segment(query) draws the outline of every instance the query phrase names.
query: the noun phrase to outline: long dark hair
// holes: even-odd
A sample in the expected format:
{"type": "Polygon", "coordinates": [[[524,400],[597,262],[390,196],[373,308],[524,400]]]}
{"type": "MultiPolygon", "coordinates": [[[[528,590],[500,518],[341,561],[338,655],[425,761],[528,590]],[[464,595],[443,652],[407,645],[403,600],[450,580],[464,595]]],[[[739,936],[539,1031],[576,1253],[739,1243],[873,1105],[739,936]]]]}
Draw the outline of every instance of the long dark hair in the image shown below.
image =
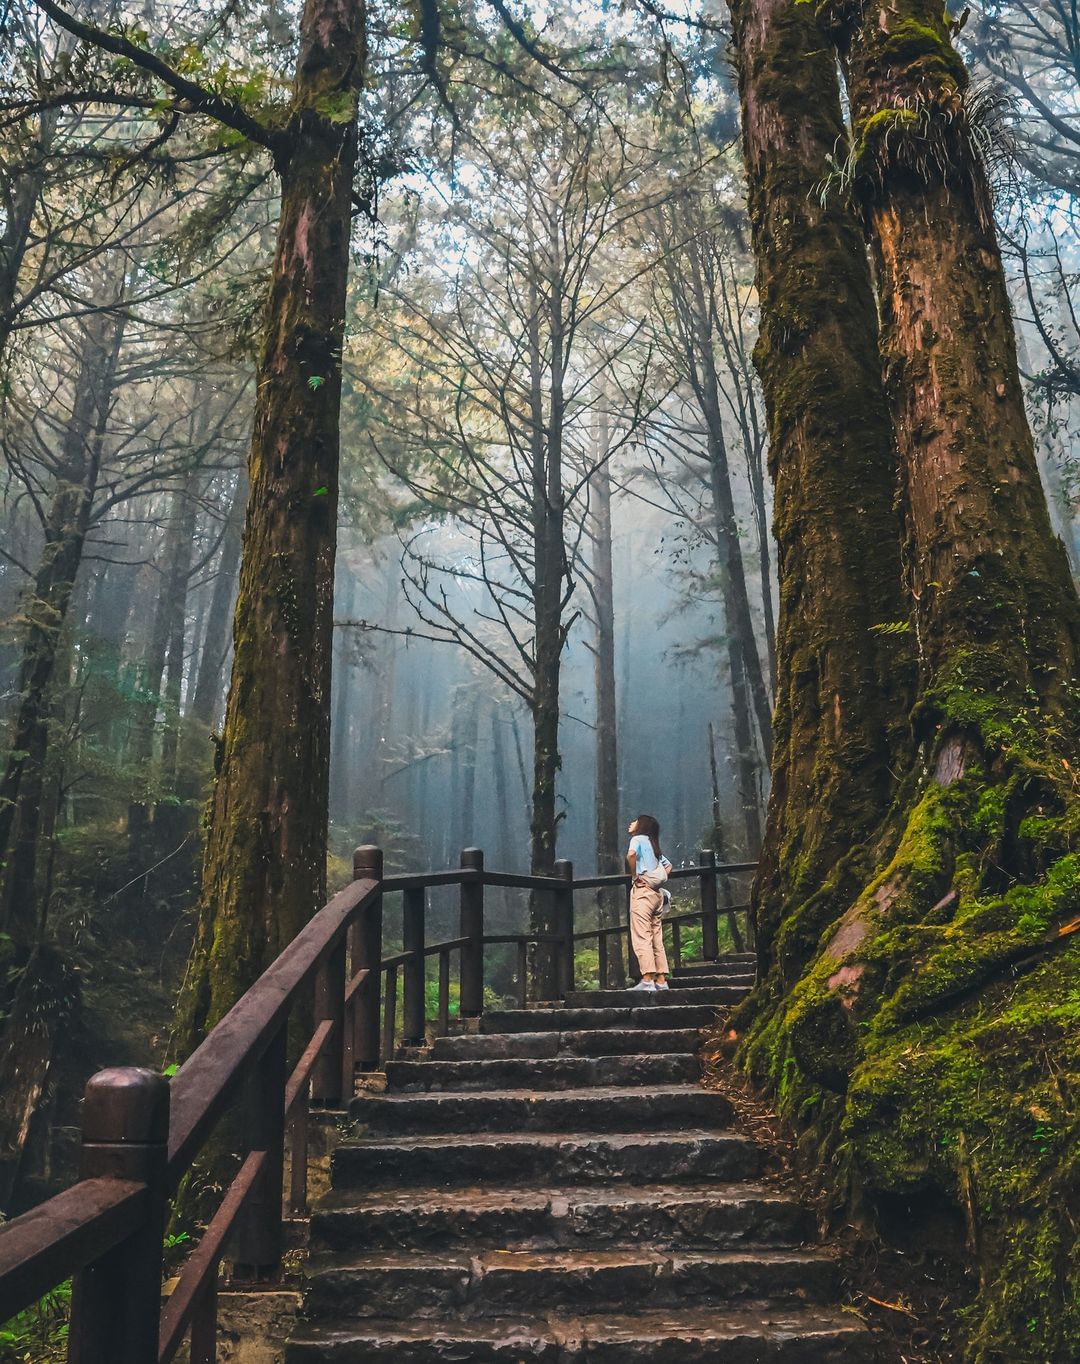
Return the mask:
{"type": "Polygon", "coordinates": [[[660,825],[654,816],[648,814],[638,815],[636,822],[637,833],[648,837],[652,846],[655,856],[659,862],[662,856],[660,841],[660,825]]]}

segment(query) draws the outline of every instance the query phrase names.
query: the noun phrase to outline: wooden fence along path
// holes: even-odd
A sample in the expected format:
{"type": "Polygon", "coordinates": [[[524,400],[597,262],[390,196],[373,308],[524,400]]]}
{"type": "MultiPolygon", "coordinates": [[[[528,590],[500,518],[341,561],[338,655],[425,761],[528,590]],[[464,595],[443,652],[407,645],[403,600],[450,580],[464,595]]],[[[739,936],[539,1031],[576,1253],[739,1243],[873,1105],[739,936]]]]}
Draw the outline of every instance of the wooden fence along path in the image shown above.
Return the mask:
{"type": "MultiPolygon", "coordinates": [[[[320,910],[170,1080],[147,1069],[121,1068],[101,1071],[88,1082],[83,1112],[81,1177],[73,1187],[0,1228],[0,1323],[71,1277],[73,1281],[69,1351],[71,1364],[166,1364],[189,1335],[192,1364],[215,1364],[218,1268],[225,1255],[250,1280],[271,1280],[281,1268],[284,1202],[296,1213],[306,1210],[308,1105],[340,1110],[353,1096],[356,1071],[374,1071],[394,1056],[400,988],[403,1044],[417,1045],[433,1021],[436,1037],[450,1032],[451,979],[456,961],[460,1017],[479,1018],[484,1012],[485,948],[510,945],[516,952],[517,1003],[529,1004],[529,979],[535,999],[558,1001],[574,990],[574,952],[581,942],[597,942],[600,984],[607,988],[621,971],[627,926],[575,928],[575,893],[628,887],[627,876],[574,878],[570,862],[558,862],[553,877],[522,876],[486,870],[481,850],[465,850],[460,868],[432,873],[384,876],[381,850],[363,846],[354,857],[354,880],[320,910]],[[170,1201],[221,1119],[235,1108],[247,1154],[165,1305],[161,1305],[163,1242],[170,1201]],[[550,898],[550,934],[485,932],[485,890],[490,887],[519,889],[550,898]],[[459,936],[428,943],[429,890],[448,886],[460,888],[459,936]],[[402,898],[402,952],[383,956],[383,898],[398,891],[402,898]],[[287,1051],[289,1021],[313,1000],[313,1034],[290,1072],[287,1051]],[[427,962],[437,957],[438,999],[435,1020],[425,1018],[427,962]],[[283,1191],[286,1146],[291,1145],[290,1188],[283,1191]]],[[[717,880],[754,869],[752,864],[717,865],[713,853],[703,852],[699,866],[674,870],[672,880],[698,883],[699,908],[670,916],[674,966],[681,966],[683,931],[699,923],[704,961],[718,959],[722,915],[738,951],[753,944],[746,905],[718,908],[717,880]]]]}

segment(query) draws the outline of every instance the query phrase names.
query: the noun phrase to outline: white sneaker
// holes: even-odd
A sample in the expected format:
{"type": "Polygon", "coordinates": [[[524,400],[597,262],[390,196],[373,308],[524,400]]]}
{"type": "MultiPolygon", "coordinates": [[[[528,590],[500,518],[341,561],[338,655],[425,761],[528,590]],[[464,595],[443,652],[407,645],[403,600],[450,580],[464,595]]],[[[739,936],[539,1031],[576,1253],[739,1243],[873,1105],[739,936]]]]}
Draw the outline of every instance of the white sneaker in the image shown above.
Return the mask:
{"type": "Polygon", "coordinates": [[[654,982],[641,979],[638,983],[631,987],[631,991],[638,991],[655,992],[657,987],[654,982]]]}
{"type": "Polygon", "coordinates": [[[654,982],[654,989],[659,991],[664,990],[668,990],[670,987],[667,982],[654,982]]]}

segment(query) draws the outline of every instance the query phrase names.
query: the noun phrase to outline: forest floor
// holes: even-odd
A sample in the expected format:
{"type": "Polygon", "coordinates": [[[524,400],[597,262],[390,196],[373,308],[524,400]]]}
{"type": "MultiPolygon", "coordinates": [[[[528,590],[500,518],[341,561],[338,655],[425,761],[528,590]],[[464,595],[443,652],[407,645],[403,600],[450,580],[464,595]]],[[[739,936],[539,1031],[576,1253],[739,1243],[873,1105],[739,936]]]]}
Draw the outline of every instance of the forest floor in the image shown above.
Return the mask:
{"type": "Polygon", "coordinates": [[[724,1093],[733,1104],[735,1129],[753,1138],[766,1154],[762,1181],[796,1192],[805,1203],[815,1209],[823,1236],[839,1250],[845,1306],[859,1313],[879,1334],[886,1353],[882,1364],[957,1364],[961,1357],[957,1311],[969,1299],[973,1290],[954,1261],[933,1254],[928,1246],[902,1246],[882,1237],[873,1226],[855,1226],[840,1213],[823,1177],[806,1168],[798,1155],[794,1137],[742,1072],[729,1060],[721,1030],[705,1044],[705,1086],[724,1093]]]}

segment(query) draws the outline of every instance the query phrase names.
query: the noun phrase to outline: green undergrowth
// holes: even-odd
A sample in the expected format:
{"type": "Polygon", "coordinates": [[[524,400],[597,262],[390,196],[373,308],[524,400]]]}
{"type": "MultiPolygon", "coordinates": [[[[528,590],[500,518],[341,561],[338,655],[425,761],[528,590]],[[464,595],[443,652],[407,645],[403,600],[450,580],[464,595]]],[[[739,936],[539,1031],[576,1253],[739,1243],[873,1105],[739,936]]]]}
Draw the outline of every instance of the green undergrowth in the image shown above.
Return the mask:
{"type": "Polygon", "coordinates": [[[891,851],[855,902],[827,917],[798,905],[786,915],[771,973],[738,1016],[742,1064],[771,1094],[796,1131],[804,1161],[822,1172],[848,1211],[867,1215],[883,1230],[941,1250],[970,1270],[971,1295],[959,1321],[969,1364],[1066,1364],[1080,1357],[1080,931],[1080,788],[1050,726],[1040,726],[1032,710],[947,687],[927,702],[930,722],[941,727],[922,788],[911,800],[891,851]],[[804,950],[810,925],[816,937],[812,952],[804,950]]]}
{"type": "Polygon", "coordinates": [[[67,1357],[68,1323],[71,1294],[71,1282],[66,1282],[9,1321],[0,1325],[0,1364],[63,1364],[67,1357]]]}

